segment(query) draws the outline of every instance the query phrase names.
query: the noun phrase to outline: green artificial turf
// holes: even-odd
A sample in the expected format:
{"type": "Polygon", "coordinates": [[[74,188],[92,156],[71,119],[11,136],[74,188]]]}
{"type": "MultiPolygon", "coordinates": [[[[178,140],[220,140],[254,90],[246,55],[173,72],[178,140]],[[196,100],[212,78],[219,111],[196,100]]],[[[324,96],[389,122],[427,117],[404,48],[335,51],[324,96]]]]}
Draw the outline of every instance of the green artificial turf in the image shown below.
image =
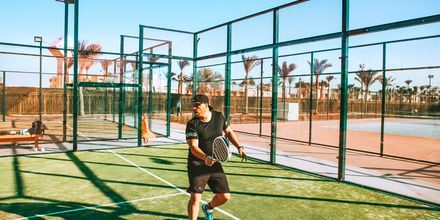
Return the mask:
{"type": "MultiPolygon", "coordinates": [[[[46,219],[187,219],[186,210],[188,195],[182,193],[188,185],[187,181],[186,164],[188,151],[186,145],[175,145],[161,147],[120,149],[108,151],[65,153],[0,158],[1,187],[0,192],[0,219],[11,219],[25,217],[34,217],[46,219]]],[[[313,176],[254,161],[241,163],[237,157],[231,162],[224,163],[224,168],[230,184],[232,199],[220,209],[240,219],[440,219],[440,212],[431,207],[385,194],[341,183],[328,179],[313,176]]],[[[215,219],[231,219],[230,217],[216,210],[215,219]]],[[[203,195],[203,200],[209,200],[212,195],[209,190],[203,195]]]]}

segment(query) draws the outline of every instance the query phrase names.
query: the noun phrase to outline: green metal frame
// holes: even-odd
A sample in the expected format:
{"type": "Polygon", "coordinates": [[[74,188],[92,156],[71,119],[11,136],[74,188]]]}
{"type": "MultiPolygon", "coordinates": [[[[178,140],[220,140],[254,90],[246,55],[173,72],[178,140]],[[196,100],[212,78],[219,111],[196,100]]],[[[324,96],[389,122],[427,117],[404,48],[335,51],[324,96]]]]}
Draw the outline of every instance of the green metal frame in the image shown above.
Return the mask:
{"type": "Polygon", "coordinates": [[[39,120],[42,121],[43,102],[42,87],[42,41],[40,41],[39,44],[39,54],[40,52],[39,61],[39,95],[39,120]]]}
{"type": "MultiPolygon", "coordinates": [[[[271,118],[271,133],[270,156],[270,163],[276,163],[276,154],[277,132],[277,122],[278,100],[278,46],[274,46],[272,49],[272,106],[271,113],[272,111],[271,118]]],[[[279,9],[275,9],[273,12],[273,44],[276,45],[279,40],[279,9]]]]}
{"type": "Polygon", "coordinates": [[[194,57],[193,64],[193,96],[195,96],[197,92],[197,68],[198,52],[197,54],[198,48],[198,40],[199,42],[198,34],[194,34],[193,37],[193,59],[194,57]]]}
{"type": "MultiPolygon", "coordinates": [[[[166,136],[168,137],[170,136],[171,122],[171,80],[172,74],[171,72],[172,60],[170,57],[168,60],[167,83],[167,105],[166,124],[166,136]]],[[[172,54],[172,44],[170,41],[168,49],[168,55],[171,56],[172,54]]]]}
{"type": "Polygon", "coordinates": [[[2,91],[2,119],[4,123],[6,120],[6,71],[1,72],[3,73],[2,82],[3,80],[2,91]]]}
{"type": "MultiPolygon", "coordinates": [[[[386,90],[387,86],[386,75],[388,71],[427,69],[440,68],[440,66],[400,68],[396,69],[386,69],[387,44],[412,40],[419,40],[440,37],[437,35],[353,46],[349,47],[349,37],[354,36],[431,23],[440,22],[440,14],[356,29],[349,30],[349,0],[342,0],[342,30],[338,32],[298,39],[279,42],[279,10],[288,7],[306,2],[308,0],[299,0],[205,29],[197,32],[192,32],[140,25],[139,32],[139,52],[137,56],[139,82],[134,84],[124,82],[125,67],[124,63],[125,57],[134,55],[124,53],[124,37],[121,35],[121,49],[119,53],[104,52],[101,54],[119,55],[121,63],[120,83],[100,83],[78,82],[78,54],[79,0],[74,0],[74,50],[67,49],[68,19],[68,4],[65,0],[64,33],[64,58],[67,54],[67,51],[73,51],[73,81],[71,85],[73,90],[73,150],[77,151],[78,119],[78,87],[90,87],[113,88],[113,100],[116,100],[116,88],[119,88],[119,105],[118,138],[122,139],[122,129],[124,105],[124,97],[125,88],[138,88],[136,98],[134,114],[138,116],[136,121],[138,130],[138,145],[141,146],[141,125],[143,96],[142,87],[144,64],[149,65],[149,95],[148,102],[149,122],[151,124],[152,104],[152,69],[167,66],[167,127],[166,135],[170,136],[171,82],[171,59],[181,59],[193,61],[193,73],[194,79],[193,94],[197,94],[197,76],[197,61],[220,57],[226,57],[225,70],[225,84],[224,111],[226,118],[230,121],[231,101],[231,64],[233,55],[271,49],[273,55],[267,59],[272,59],[272,92],[270,162],[276,164],[276,145],[277,139],[284,139],[277,136],[278,82],[278,70],[277,66],[279,57],[306,54],[311,54],[311,70],[310,77],[312,86],[314,74],[313,72],[314,53],[341,50],[341,71],[336,73],[326,73],[322,75],[341,74],[341,91],[338,164],[338,181],[345,181],[347,120],[348,74],[353,73],[348,71],[349,49],[375,45],[382,45],[382,69],[384,81],[382,85],[380,155],[387,156],[384,152],[384,128],[386,108],[386,90]],[[168,59],[168,63],[154,63],[143,62],[144,49],[143,44],[144,28],[188,34],[193,35],[193,57],[172,56],[171,41],[168,54],[154,54],[151,47],[149,55],[168,59]],[[269,44],[236,50],[232,50],[232,25],[237,22],[268,13],[273,13],[273,41],[269,44]],[[227,47],[225,52],[198,57],[198,37],[200,33],[227,26],[227,47]],[[287,46],[341,38],[341,48],[335,48],[278,56],[278,48],[287,46]]],[[[67,113],[67,87],[69,86],[66,65],[64,65],[63,104],[63,140],[66,141],[67,113]]],[[[45,57],[55,57],[42,54],[42,49],[49,49],[49,47],[30,45],[17,44],[0,42],[0,45],[15,46],[22,46],[40,49],[40,54],[11,53],[9,54],[45,57]]],[[[309,137],[308,144],[318,144],[312,142],[313,104],[313,86],[310,89],[309,114],[309,137]]],[[[15,71],[3,71],[2,106],[3,121],[6,121],[6,72],[11,73],[15,71]]],[[[261,87],[260,94],[260,134],[261,136],[262,108],[262,102],[263,92],[261,87]]],[[[39,96],[40,100],[39,111],[41,120],[43,98],[40,78],[40,91],[39,96]]],[[[261,64],[261,83],[263,79],[263,64],[261,64]]],[[[116,101],[113,101],[113,113],[115,113],[116,101]]],[[[40,65],[40,77],[43,73],[40,65]]],[[[260,58],[262,62],[264,58],[260,58]]]]}
{"type": "MultiPolygon", "coordinates": [[[[123,110],[125,101],[124,90],[123,92],[124,88],[125,87],[121,86],[119,88],[118,111],[118,139],[122,139],[122,133],[123,115],[123,110]]],[[[121,35],[120,38],[120,66],[119,64],[120,70],[119,68],[120,74],[119,72],[120,78],[120,85],[124,84],[124,68],[125,64],[124,53],[124,36],[121,35]]]]}
{"type": "Polygon", "coordinates": [[[138,134],[137,138],[138,146],[142,146],[142,115],[143,111],[142,110],[143,96],[142,92],[143,78],[143,49],[144,33],[144,29],[140,24],[139,29],[139,51],[138,56],[139,54],[138,61],[139,61],[138,66],[138,86],[139,84],[138,93],[138,121],[138,134]]]}
{"type": "Polygon", "coordinates": [[[75,0],[74,5],[74,44],[73,65],[74,69],[73,74],[74,72],[73,81],[73,135],[73,151],[77,151],[78,145],[77,147],[78,142],[77,140],[78,130],[77,132],[78,126],[78,42],[79,16],[79,0],[75,0]]]}
{"type": "Polygon", "coordinates": [[[341,50],[341,92],[340,115],[339,142],[338,167],[338,177],[337,177],[340,182],[345,180],[346,154],[346,143],[347,121],[348,92],[348,45],[349,37],[348,33],[349,25],[349,0],[342,0],[342,27],[341,50]]]}
{"type": "Polygon", "coordinates": [[[382,93],[381,100],[382,98],[381,107],[381,131],[380,150],[380,155],[383,156],[384,152],[384,133],[386,108],[386,89],[388,82],[387,83],[386,70],[386,43],[383,43],[382,46],[382,68],[383,78],[382,89],[382,93]]]}
{"type": "MultiPolygon", "coordinates": [[[[224,112],[226,120],[230,122],[231,115],[230,117],[231,101],[231,55],[228,53],[226,57],[225,74],[225,85],[224,106],[224,112]]],[[[226,51],[229,52],[232,50],[232,23],[228,23],[227,26],[227,46],[226,51]]]]}
{"type": "MultiPolygon", "coordinates": [[[[62,138],[64,143],[67,139],[67,88],[66,84],[68,80],[66,59],[63,59],[64,80],[63,81],[63,136],[62,138]]],[[[65,8],[64,11],[64,44],[63,53],[64,57],[67,57],[68,41],[67,42],[68,30],[68,24],[69,10],[68,3],[66,0],[64,3],[65,8]]]]}
{"type": "Polygon", "coordinates": [[[259,119],[260,123],[259,130],[259,135],[261,138],[262,132],[262,123],[263,105],[263,97],[264,93],[263,92],[263,76],[264,70],[263,72],[264,66],[264,61],[262,58],[260,61],[260,94],[259,107],[260,115],[259,119]]]}
{"type": "MultiPolygon", "coordinates": [[[[308,140],[308,144],[311,145],[312,141],[312,131],[313,113],[313,88],[314,86],[313,77],[315,73],[314,72],[314,52],[310,53],[310,88],[309,107],[309,112],[308,110],[309,118],[309,129],[308,140]]],[[[317,99],[316,101],[318,101],[317,99]]]]}

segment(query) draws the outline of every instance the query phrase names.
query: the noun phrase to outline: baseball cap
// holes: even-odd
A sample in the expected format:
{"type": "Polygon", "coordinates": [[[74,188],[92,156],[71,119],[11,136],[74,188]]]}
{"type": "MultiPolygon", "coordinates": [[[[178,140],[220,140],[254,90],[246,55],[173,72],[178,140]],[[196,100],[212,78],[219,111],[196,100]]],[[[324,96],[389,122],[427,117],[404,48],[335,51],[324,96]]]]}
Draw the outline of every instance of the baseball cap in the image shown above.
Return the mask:
{"type": "Polygon", "coordinates": [[[199,94],[195,96],[191,99],[191,102],[197,102],[201,104],[207,104],[209,108],[210,112],[211,111],[215,109],[213,107],[209,105],[209,99],[206,95],[202,94],[199,94]]]}
{"type": "Polygon", "coordinates": [[[199,95],[194,96],[191,101],[192,102],[198,102],[202,104],[204,103],[209,105],[209,98],[205,95],[201,94],[197,94],[199,95]]]}

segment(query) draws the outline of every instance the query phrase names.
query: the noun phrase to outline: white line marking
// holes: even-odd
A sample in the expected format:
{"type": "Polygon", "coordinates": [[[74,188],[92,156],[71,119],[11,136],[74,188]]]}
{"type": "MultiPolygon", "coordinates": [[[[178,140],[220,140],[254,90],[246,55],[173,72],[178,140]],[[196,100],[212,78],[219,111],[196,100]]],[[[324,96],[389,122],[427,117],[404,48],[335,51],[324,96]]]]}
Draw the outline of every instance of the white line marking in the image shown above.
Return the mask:
{"type": "MultiPolygon", "coordinates": [[[[183,190],[179,188],[175,185],[156,175],[141,167],[135,163],[113,151],[109,150],[108,151],[114,154],[127,162],[141,170],[146,173],[165,183],[170,186],[174,188],[180,192],[184,193],[189,196],[190,196],[190,194],[183,190]]],[[[215,210],[217,210],[227,216],[235,220],[239,220],[239,218],[219,208],[215,208],[215,210]]],[[[207,202],[203,200],[201,200],[201,202],[206,204],[207,202]]]]}
{"type": "MultiPolygon", "coordinates": [[[[92,139],[85,135],[80,132],[77,131],[77,134],[80,136],[85,138],[89,140],[93,140],[92,139]]],[[[73,130],[73,128],[66,124],[66,127],[72,130],[73,130]]],[[[63,122],[59,121],[57,122],[61,123],[63,122]]]]}
{"type": "Polygon", "coordinates": [[[157,199],[175,196],[185,194],[181,192],[177,193],[165,195],[157,196],[154,197],[144,198],[132,200],[120,202],[94,206],[88,207],[79,208],[70,210],[56,212],[45,214],[38,214],[33,216],[25,217],[17,219],[17,220],[28,219],[39,218],[47,216],[51,216],[61,214],[86,210],[97,210],[98,208],[116,205],[144,201],[157,199]]]}

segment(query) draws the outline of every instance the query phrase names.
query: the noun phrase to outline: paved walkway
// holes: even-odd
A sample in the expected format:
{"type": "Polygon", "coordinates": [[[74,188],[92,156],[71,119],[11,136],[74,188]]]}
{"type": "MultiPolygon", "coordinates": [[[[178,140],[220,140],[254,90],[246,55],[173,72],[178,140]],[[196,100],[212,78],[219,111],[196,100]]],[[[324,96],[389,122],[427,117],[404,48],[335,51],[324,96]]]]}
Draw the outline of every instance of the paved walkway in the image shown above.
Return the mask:
{"type": "MultiPolygon", "coordinates": [[[[397,175],[389,175],[382,172],[377,172],[373,170],[347,165],[346,168],[346,181],[400,194],[416,198],[435,203],[440,204],[440,185],[424,181],[420,181],[407,178],[397,175]]],[[[337,155],[334,148],[326,149],[332,152],[326,155],[330,155],[335,159],[331,160],[325,160],[300,154],[278,150],[276,159],[279,164],[318,174],[335,178],[337,177],[337,155]]],[[[245,145],[249,156],[266,161],[270,161],[269,148],[261,146],[269,146],[268,139],[252,135],[247,135],[239,134],[241,141],[246,143],[245,145]],[[248,144],[251,139],[253,144],[248,144]]],[[[289,141],[287,143],[291,149],[298,148],[319,149],[318,151],[322,152],[322,146],[310,146],[289,141]]],[[[184,140],[184,134],[179,130],[172,130],[172,138],[178,140],[184,140]]],[[[370,155],[362,155],[362,153],[354,153],[348,152],[348,157],[352,156],[355,157],[366,156],[373,157],[370,155]]],[[[395,163],[394,159],[382,158],[384,160],[391,160],[395,163]]],[[[399,163],[413,163],[411,162],[399,161],[399,163]]],[[[236,152],[234,147],[233,151],[236,152]]]]}

